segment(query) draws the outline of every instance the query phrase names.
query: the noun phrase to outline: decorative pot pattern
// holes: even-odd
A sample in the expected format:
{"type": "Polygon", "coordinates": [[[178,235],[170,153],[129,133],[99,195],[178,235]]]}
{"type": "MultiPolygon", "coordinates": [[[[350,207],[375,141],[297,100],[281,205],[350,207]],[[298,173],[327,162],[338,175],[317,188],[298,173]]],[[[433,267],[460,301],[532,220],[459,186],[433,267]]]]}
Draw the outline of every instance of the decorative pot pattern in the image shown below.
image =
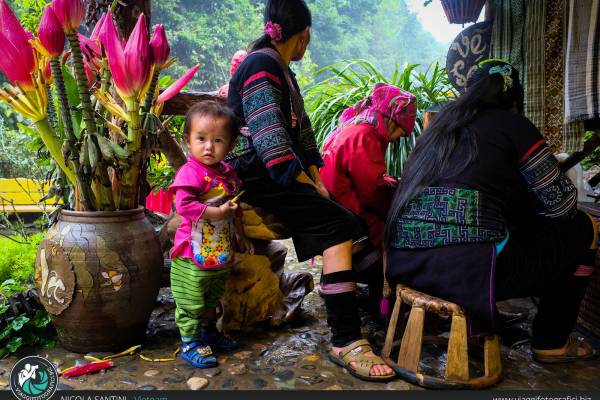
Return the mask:
{"type": "Polygon", "coordinates": [[[65,348],[79,352],[102,351],[120,351],[132,344],[141,342],[159,289],[160,275],[163,260],[160,244],[152,226],[145,217],[143,207],[133,210],[110,212],[79,212],[62,210],[58,221],[48,232],[38,249],[35,278],[42,303],[52,316],[60,341],[65,348]]]}

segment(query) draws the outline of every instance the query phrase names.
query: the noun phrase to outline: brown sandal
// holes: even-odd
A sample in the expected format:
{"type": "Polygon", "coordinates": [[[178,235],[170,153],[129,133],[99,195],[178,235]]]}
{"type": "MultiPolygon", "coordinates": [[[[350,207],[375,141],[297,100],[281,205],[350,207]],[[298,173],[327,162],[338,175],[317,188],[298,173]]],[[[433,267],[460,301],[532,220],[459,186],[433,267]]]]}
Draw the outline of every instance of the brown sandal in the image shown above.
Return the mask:
{"type": "Polygon", "coordinates": [[[598,355],[596,350],[586,341],[582,338],[577,338],[569,337],[566,346],[566,351],[562,354],[548,354],[548,350],[537,350],[532,347],[532,356],[533,360],[543,363],[563,363],[577,361],[589,360],[594,358],[598,355]],[[579,349],[585,349],[585,354],[579,354],[579,349]]]}
{"type": "Polygon", "coordinates": [[[381,382],[386,382],[395,378],[396,374],[393,372],[389,375],[370,375],[370,371],[373,366],[382,364],[387,365],[380,356],[368,357],[364,354],[372,351],[372,347],[367,340],[362,339],[354,342],[340,350],[338,355],[331,351],[329,353],[329,359],[334,363],[344,368],[355,377],[364,381],[381,382]],[[350,366],[351,361],[356,363],[356,369],[350,366]]]}

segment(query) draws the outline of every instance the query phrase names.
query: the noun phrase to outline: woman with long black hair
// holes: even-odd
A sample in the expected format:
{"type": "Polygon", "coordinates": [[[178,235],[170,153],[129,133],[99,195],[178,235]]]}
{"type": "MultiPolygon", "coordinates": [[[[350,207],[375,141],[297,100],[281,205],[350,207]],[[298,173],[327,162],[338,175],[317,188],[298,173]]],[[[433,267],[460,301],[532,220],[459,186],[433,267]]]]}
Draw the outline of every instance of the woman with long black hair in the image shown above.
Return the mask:
{"type": "MultiPolygon", "coordinates": [[[[560,362],[593,357],[594,351],[588,343],[570,338],[593,267],[598,230],[590,216],[577,210],[577,195],[575,187],[562,172],[540,133],[532,123],[520,114],[523,108],[523,92],[517,69],[500,60],[485,60],[467,82],[466,92],[439,112],[430,126],[418,140],[393,201],[386,226],[385,242],[388,253],[387,277],[390,283],[400,282],[416,289],[457,303],[467,310],[472,322],[478,322],[479,329],[498,329],[495,301],[528,296],[540,296],[540,302],[533,324],[532,350],[534,359],[543,362],[560,362]]],[[[471,324],[471,334],[476,334],[475,325],[471,324]]]]}
{"type": "Polygon", "coordinates": [[[296,80],[289,66],[289,62],[302,60],[310,39],[311,13],[303,0],[269,0],[266,5],[264,35],[253,44],[252,51],[238,68],[229,85],[228,104],[243,122],[242,137],[227,160],[233,166],[244,183],[245,193],[241,200],[251,205],[259,207],[276,216],[291,232],[298,259],[302,261],[323,254],[323,272],[320,292],[325,301],[332,338],[331,360],[349,370],[353,375],[366,380],[389,380],[395,376],[393,371],[375,354],[367,341],[362,339],[360,319],[357,312],[356,285],[352,267],[352,241],[367,235],[356,216],[331,199],[321,180],[319,169],[323,164],[296,80]]]}

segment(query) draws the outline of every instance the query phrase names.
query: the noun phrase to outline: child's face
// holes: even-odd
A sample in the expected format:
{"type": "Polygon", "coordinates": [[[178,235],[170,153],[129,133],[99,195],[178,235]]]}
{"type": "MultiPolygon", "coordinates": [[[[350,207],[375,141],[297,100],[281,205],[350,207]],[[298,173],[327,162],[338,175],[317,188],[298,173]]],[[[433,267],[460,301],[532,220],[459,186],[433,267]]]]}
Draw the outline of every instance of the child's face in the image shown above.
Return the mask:
{"type": "Polygon", "coordinates": [[[187,140],[186,145],[195,159],[205,165],[212,166],[223,160],[232,147],[231,137],[227,120],[225,118],[221,118],[203,115],[197,115],[192,118],[189,140],[187,140]]]}

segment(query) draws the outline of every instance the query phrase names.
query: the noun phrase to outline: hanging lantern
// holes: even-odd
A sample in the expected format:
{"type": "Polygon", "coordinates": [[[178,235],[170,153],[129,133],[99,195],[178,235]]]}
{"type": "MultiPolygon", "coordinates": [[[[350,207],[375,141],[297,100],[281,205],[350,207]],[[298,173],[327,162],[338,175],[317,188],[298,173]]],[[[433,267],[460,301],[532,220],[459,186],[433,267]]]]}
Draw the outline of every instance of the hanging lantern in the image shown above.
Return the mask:
{"type": "Polygon", "coordinates": [[[441,0],[444,11],[450,23],[457,24],[463,24],[471,22],[476,22],[486,1],[487,0],[441,0]]]}

